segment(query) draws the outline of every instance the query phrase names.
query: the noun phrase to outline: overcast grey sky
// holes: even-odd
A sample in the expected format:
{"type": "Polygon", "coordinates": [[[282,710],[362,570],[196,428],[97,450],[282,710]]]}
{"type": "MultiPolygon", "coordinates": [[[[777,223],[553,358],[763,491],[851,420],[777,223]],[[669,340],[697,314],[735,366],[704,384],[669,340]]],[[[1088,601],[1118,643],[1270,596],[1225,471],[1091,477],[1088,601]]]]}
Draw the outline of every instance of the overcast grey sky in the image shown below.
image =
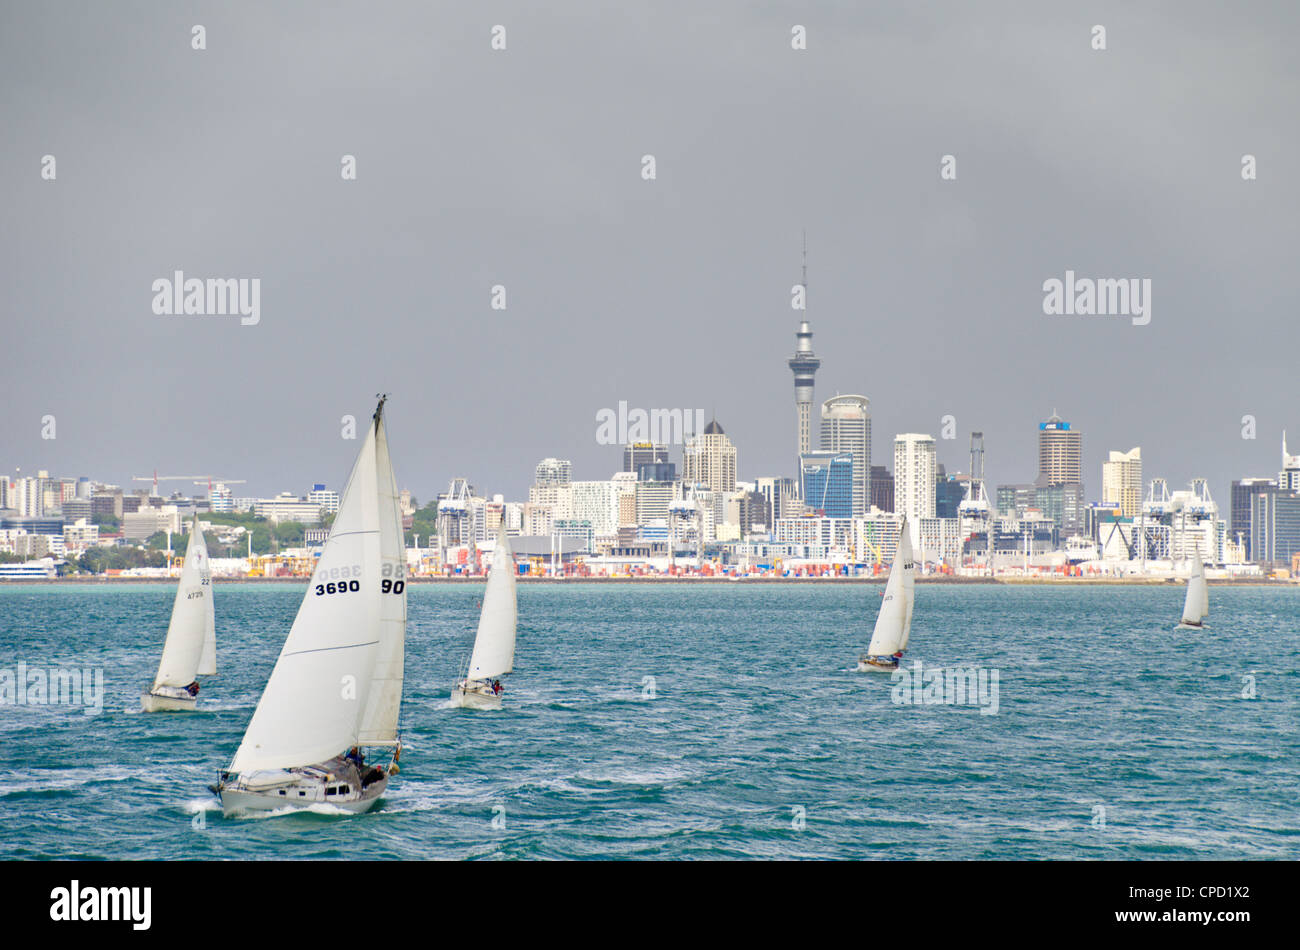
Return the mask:
{"type": "Polygon", "coordinates": [[[484,491],[522,497],[541,456],[571,457],[576,478],[606,478],[621,465],[619,449],[596,444],[596,411],[619,405],[713,409],[737,446],[740,477],[794,473],[791,285],[799,281],[800,229],[808,228],[810,310],[818,356],[817,398],[853,391],[873,400],[873,459],[891,464],[894,433],[939,431],[943,414],[956,416],[957,440],[939,442],[940,462],[965,471],[969,430],[983,429],[992,481],[1030,481],[1036,474],[1036,423],[1056,410],[1083,432],[1088,496],[1097,497],[1105,451],[1142,445],[1146,478],[1206,476],[1225,511],[1230,478],[1277,472],[1283,427],[1300,443],[1296,264],[1300,14],[1293,3],[351,3],[4,3],[0,4],[0,246],[4,412],[0,416],[0,467],[120,481],[149,472],[241,476],[256,495],[343,481],[358,444],[339,438],[341,415],[367,416],[377,390],[391,391],[390,434],[399,482],[425,501],[460,474],[484,491]],[[1043,314],[1043,282],[1069,269],[1082,276],[1151,278],[1153,320],[1043,314]],[[242,327],[237,316],[155,316],[151,283],[180,269],[189,277],[261,278],[261,323],[242,327]],[[1259,180],[1242,181],[1242,155],[1256,155],[1259,180]],[[940,181],[942,155],[956,156],[957,180],[940,181]],[[508,309],[490,309],[492,285],[506,286],[508,309]],[[1257,417],[1258,440],[1241,439],[1242,415],[1257,417]],[[792,25],[807,27],[807,50],[791,50],[792,25]],[[357,180],[341,179],[342,155],[356,155],[357,180]],[[506,26],[506,50],[489,48],[493,24],[506,26]],[[1107,50],[1091,49],[1092,25],[1105,25],[1107,50]],[[657,180],[640,177],[645,153],[657,158],[657,180]],[[192,25],[206,27],[206,50],[191,49],[192,25]],[[56,416],[57,439],[41,439],[43,415],[56,416]],[[56,156],[57,179],[40,177],[45,154],[56,156]]]}

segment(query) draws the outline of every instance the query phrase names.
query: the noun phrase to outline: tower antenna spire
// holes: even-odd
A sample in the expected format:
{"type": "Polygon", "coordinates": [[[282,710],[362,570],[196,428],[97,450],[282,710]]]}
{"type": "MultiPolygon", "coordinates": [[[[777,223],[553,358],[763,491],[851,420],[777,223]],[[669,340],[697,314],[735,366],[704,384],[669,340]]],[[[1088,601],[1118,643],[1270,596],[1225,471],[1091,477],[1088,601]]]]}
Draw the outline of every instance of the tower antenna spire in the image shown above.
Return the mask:
{"type": "Polygon", "coordinates": [[[801,231],[802,237],[802,272],[801,283],[805,292],[805,301],[807,293],[807,259],[806,236],[806,228],[801,231]]]}

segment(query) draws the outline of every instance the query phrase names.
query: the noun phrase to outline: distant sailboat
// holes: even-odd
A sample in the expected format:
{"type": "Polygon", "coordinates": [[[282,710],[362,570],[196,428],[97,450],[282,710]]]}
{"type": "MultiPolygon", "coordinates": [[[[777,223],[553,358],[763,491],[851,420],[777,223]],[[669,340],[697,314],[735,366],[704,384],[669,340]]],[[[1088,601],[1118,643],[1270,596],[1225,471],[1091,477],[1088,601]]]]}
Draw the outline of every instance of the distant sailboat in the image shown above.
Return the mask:
{"type": "Polygon", "coordinates": [[[914,601],[914,565],[911,539],[906,516],[901,523],[896,555],[891,567],[873,634],[866,655],[860,656],[857,668],[859,672],[896,670],[909,641],[914,601]]]}
{"type": "Polygon", "coordinates": [[[345,488],[334,522],[306,594],[265,689],[231,765],[212,789],[221,799],[224,813],[326,804],[358,813],[372,808],[396,771],[401,748],[397,727],[402,693],[406,620],[406,563],[396,484],[389,455],[381,398],[345,488]],[[389,767],[365,764],[365,749],[393,748],[389,767]]]}
{"type": "Polygon", "coordinates": [[[1208,589],[1203,563],[1198,548],[1190,576],[1188,580],[1185,601],[1181,621],[1176,629],[1205,629],[1204,621],[1209,612],[1208,589]]]}
{"type": "Polygon", "coordinates": [[[467,673],[452,691],[451,702],[454,707],[494,709],[502,705],[499,677],[512,671],[515,651],[517,624],[516,570],[503,519],[500,526],[483,600],[476,638],[467,673]]]}
{"type": "Polygon", "coordinates": [[[141,696],[141,707],[144,712],[194,710],[199,689],[196,675],[214,675],[216,670],[215,628],[210,566],[204,538],[196,513],[193,520],[160,664],[153,683],[141,696]]]}

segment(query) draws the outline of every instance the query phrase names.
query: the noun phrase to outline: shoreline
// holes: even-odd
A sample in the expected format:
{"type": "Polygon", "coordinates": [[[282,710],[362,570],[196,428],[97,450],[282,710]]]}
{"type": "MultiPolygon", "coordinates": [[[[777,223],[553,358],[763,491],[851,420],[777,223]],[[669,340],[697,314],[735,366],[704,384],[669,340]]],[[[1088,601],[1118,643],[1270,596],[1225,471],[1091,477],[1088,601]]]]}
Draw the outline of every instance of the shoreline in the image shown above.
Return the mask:
{"type": "MultiPolygon", "coordinates": [[[[850,577],[828,577],[824,576],[792,577],[757,576],[741,577],[716,576],[550,577],[521,576],[516,580],[523,584],[743,584],[751,585],[786,584],[815,584],[830,585],[863,584],[884,586],[888,575],[850,577]]],[[[916,577],[915,583],[929,585],[1078,586],[1185,586],[1185,579],[1166,577],[1101,577],[1091,578],[1069,577],[963,577],[939,575],[916,577]]],[[[0,587],[75,584],[113,585],[151,584],[174,584],[177,578],[157,577],[110,577],[102,575],[88,575],[51,578],[0,578],[0,587]]],[[[1300,579],[1251,578],[1247,579],[1207,579],[1208,585],[1214,587],[1235,587],[1300,588],[1300,579]]],[[[291,584],[308,585],[308,577],[214,577],[215,584],[291,584]]],[[[484,584],[485,576],[453,576],[447,577],[407,577],[409,584],[484,584]]]]}

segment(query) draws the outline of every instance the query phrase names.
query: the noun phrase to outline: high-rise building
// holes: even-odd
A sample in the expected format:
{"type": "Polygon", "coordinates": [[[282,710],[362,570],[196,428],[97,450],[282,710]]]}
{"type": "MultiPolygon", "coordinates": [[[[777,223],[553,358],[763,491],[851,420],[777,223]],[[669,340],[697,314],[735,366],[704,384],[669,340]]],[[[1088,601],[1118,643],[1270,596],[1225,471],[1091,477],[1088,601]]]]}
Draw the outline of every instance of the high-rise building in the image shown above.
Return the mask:
{"type": "Polygon", "coordinates": [[[637,442],[628,444],[624,447],[622,472],[637,473],[642,465],[654,464],[659,463],[668,464],[668,450],[667,446],[649,442],[637,442]]]}
{"type": "Polygon", "coordinates": [[[948,476],[941,474],[937,476],[935,488],[935,509],[936,517],[943,518],[957,518],[959,514],[959,506],[966,496],[969,478],[965,476],[948,476]]]}
{"type": "Polygon", "coordinates": [[[1282,438],[1282,469],[1278,477],[1278,490],[1286,492],[1300,492],[1300,455],[1289,455],[1287,449],[1286,434],[1284,430],[1282,438]]]}
{"type": "Polygon", "coordinates": [[[535,484],[540,485],[550,484],[563,485],[568,484],[571,480],[571,461],[554,458],[544,458],[535,468],[535,484]]]}
{"type": "Polygon", "coordinates": [[[1262,563],[1276,563],[1289,566],[1291,560],[1300,550],[1300,493],[1283,491],[1272,487],[1252,495],[1251,500],[1251,560],[1262,563]]]}
{"type": "Polygon", "coordinates": [[[1071,424],[1062,420],[1055,412],[1047,421],[1039,424],[1039,478],[1045,478],[1047,486],[1081,482],[1081,433],[1071,429],[1071,424]]]}
{"type": "Polygon", "coordinates": [[[673,482],[677,480],[676,465],[671,462],[654,462],[652,463],[644,463],[637,466],[635,472],[637,480],[673,482]]]}
{"type": "Polygon", "coordinates": [[[781,476],[766,476],[756,479],[756,489],[764,498],[770,518],[769,527],[776,519],[796,516],[800,509],[798,484],[793,478],[781,476]]]}
{"type": "Polygon", "coordinates": [[[822,450],[839,453],[847,452],[853,456],[853,518],[866,514],[870,500],[871,438],[870,401],[863,395],[835,395],[822,403],[820,439],[822,450]]]}
{"type": "Polygon", "coordinates": [[[1277,491],[1277,484],[1274,480],[1266,478],[1248,478],[1233,481],[1231,487],[1231,503],[1229,537],[1233,542],[1241,544],[1245,560],[1254,560],[1251,532],[1251,522],[1255,496],[1261,493],[1277,491]]]}
{"type": "Polygon", "coordinates": [[[853,518],[854,456],[848,452],[817,451],[805,453],[800,457],[801,467],[801,482],[805,507],[829,518],[853,518]]]}
{"type": "Polygon", "coordinates": [[[870,486],[870,506],[884,512],[894,512],[894,478],[886,466],[874,465],[871,467],[870,486]]]}
{"type": "Polygon", "coordinates": [[[937,462],[935,441],[933,437],[925,434],[905,433],[896,436],[894,446],[894,474],[895,496],[894,512],[905,515],[914,525],[919,518],[935,518],[935,487],[937,475],[937,462]]]}
{"type": "Polygon", "coordinates": [[[1142,502],[1142,467],[1140,447],[1135,447],[1127,452],[1110,450],[1108,461],[1103,463],[1102,482],[1102,501],[1114,504],[1119,507],[1123,517],[1129,518],[1138,517],[1142,502]]]}
{"type": "Polygon", "coordinates": [[[715,419],[705,426],[703,432],[687,441],[683,453],[683,481],[692,485],[703,485],[717,493],[734,491],[736,482],[736,448],[715,419]]]}

